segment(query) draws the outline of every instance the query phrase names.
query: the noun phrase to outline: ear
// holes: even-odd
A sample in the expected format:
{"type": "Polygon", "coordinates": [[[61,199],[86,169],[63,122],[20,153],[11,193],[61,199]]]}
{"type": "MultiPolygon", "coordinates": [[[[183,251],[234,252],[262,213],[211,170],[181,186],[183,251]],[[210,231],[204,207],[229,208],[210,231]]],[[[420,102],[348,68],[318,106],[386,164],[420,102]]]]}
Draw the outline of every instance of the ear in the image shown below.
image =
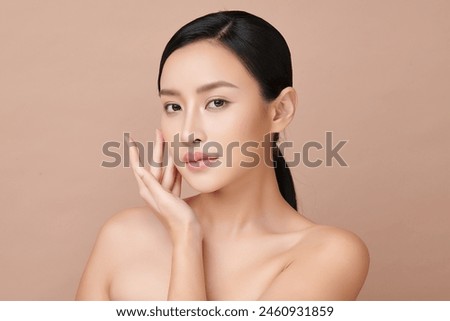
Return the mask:
{"type": "Polygon", "coordinates": [[[270,104],[271,126],[271,132],[280,132],[284,130],[292,120],[295,113],[296,108],[297,104],[297,93],[293,87],[285,87],[281,92],[277,98],[270,104]]]}

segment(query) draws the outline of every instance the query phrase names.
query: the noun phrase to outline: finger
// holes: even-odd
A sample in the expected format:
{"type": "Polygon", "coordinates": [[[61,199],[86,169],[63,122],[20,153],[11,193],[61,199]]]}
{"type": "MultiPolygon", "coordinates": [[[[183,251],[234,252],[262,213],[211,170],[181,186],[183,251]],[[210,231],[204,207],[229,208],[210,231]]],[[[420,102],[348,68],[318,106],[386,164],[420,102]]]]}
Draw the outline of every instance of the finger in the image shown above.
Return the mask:
{"type": "Polygon", "coordinates": [[[176,173],[174,164],[173,159],[170,154],[169,152],[168,155],[168,163],[164,172],[161,185],[168,191],[171,191],[176,177],[175,176],[176,173]]]}
{"type": "Polygon", "coordinates": [[[180,197],[181,193],[181,189],[182,179],[181,173],[177,170],[176,171],[176,177],[174,185],[172,190],[172,194],[178,197],[180,197]]]}
{"type": "Polygon", "coordinates": [[[140,197],[141,196],[152,208],[156,209],[158,208],[153,196],[150,192],[145,184],[142,179],[136,171],[134,168],[133,171],[135,177],[138,184],[140,197]]]}
{"type": "Polygon", "coordinates": [[[135,177],[138,184],[139,189],[139,193],[142,198],[149,203],[150,206],[155,207],[156,204],[151,194],[139,175],[138,172],[143,171],[147,171],[142,167],[140,167],[140,163],[138,151],[136,145],[134,141],[130,135],[129,139],[130,155],[130,161],[133,171],[135,177]]]}
{"type": "Polygon", "coordinates": [[[163,188],[158,180],[149,172],[140,167],[137,167],[136,170],[137,175],[138,175],[149,191],[155,201],[155,204],[157,199],[162,199],[167,198],[167,191],[163,188]]]}
{"type": "Polygon", "coordinates": [[[166,161],[165,157],[165,153],[169,154],[168,151],[164,150],[166,149],[165,141],[161,131],[158,127],[157,129],[157,133],[159,137],[161,152],[161,156],[159,160],[161,170],[160,173],[160,179],[159,181],[161,182],[164,176],[164,174],[167,168],[168,168],[167,165],[165,166],[166,161]]]}
{"type": "Polygon", "coordinates": [[[130,135],[129,137],[128,146],[129,146],[130,158],[130,163],[132,167],[136,167],[140,166],[143,167],[143,163],[140,158],[139,152],[137,146],[137,145],[130,135]]]}
{"type": "Polygon", "coordinates": [[[174,180],[171,187],[170,188],[170,189],[173,193],[173,191],[177,183],[177,179],[178,180],[180,184],[181,182],[181,178],[182,178],[180,173],[176,167],[174,164],[174,180]]]}
{"type": "Polygon", "coordinates": [[[156,135],[156,139],[152,157],[153,161],[153,162],[157,163],[154,166],[150,166],[150,173],[155,177],[157,181],[161,181],[162,169],[162,160],[163,152],[161,135],[158,129],[155,130],[156,135]]]}

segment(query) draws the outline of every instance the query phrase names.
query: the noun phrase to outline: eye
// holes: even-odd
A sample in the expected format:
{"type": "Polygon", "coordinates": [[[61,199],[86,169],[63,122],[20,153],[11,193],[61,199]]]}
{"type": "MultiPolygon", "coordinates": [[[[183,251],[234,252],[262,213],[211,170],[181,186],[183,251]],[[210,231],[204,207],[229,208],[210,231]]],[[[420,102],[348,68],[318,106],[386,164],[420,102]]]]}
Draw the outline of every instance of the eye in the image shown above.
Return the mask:
{"type": "Polygon", "coordinates": [[[223,99],[213,99],[208,103],[207,108],[218,109],[222,108],[226,105],[227,101],[223,99]]]}
{"type": "Polygon", "coordinates": [[[181,110],[181,106],[177,104],[166,104],[164,107],[165,111],[169,113],[174,113],[176,111],[181,110]],[[172,111],[170,109],[171,107],[172,111]]]}

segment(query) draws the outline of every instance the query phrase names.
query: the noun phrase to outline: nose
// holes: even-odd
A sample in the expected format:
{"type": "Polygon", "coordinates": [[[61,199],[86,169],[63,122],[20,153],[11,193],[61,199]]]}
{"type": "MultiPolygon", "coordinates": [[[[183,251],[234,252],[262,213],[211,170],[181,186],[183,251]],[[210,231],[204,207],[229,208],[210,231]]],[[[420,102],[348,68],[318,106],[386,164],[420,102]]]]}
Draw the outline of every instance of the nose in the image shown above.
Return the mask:
{"type": "Polygon", "coordinates": [[[194,108],[192,108],[184,114],[186,115],[184,119],[180,138],[182,142],[189,144],[195,144],[200,141],[205,141],[206,137],[204,132],[202,129],[201,120],[199,116],[194,113],[194,108]]]}

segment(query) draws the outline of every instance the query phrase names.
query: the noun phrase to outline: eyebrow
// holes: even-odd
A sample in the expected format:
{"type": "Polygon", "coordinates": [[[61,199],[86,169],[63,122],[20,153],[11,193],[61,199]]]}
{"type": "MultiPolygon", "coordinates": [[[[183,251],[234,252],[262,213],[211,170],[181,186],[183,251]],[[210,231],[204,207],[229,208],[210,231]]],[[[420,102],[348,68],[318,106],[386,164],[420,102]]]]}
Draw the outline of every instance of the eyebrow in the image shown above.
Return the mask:
{"type": "MultiPolygon", "coordinates": [[[[237,86],[231,83],[224,81],[217,81],[207,84],[203,85],[195,90],[199,94],[219,87],[223,87],[238,88],[237,86]]],[[[160,96],[164,95],[173,96],[181,96],[181,92],[171,89],[161,89],[159,93],[160,96]]]]}

